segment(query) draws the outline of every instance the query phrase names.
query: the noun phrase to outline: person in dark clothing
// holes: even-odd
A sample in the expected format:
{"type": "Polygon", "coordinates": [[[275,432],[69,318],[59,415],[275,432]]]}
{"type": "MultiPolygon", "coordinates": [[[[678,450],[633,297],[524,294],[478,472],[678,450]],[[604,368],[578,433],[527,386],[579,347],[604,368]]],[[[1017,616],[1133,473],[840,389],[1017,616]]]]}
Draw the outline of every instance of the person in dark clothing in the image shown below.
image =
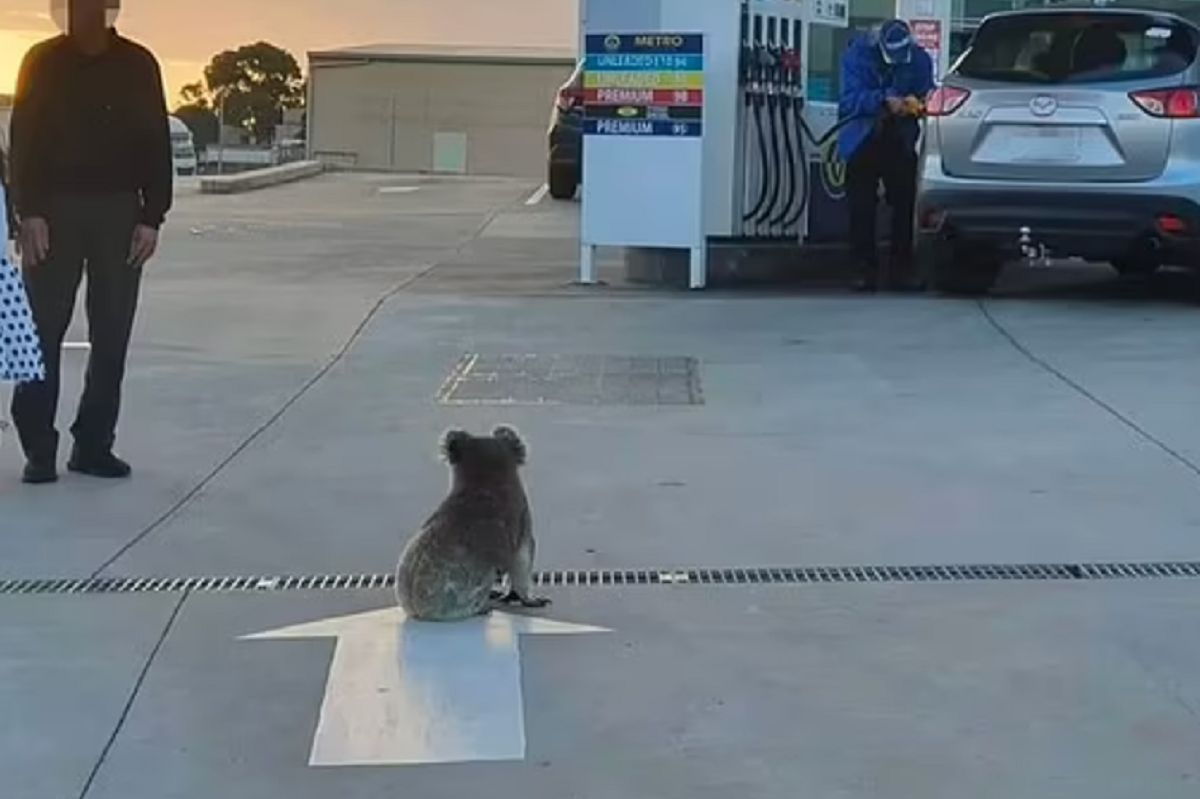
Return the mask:
{"type": "Polygon", "coordinates": [[[69,0],[68,33],[37,45],[26,56],[20,70],[11,124],[11,177],[26,282],[45,359],[46,381],[19,386],[11,408],[27,461],[23,479],[32,484],[57,480],[58,433],[54,424],[59,396],[59,356],[83,274],[87,275],[86,305],[91,351],[83,394],[72,430],[74,442],[68,469],[99,477],[127,477],[131,468],[113,453],[127,352],[137,306],[142,267],[156,252],[159,230],[172,203],[173,168],[169,124],[159,66],[151,52],[119,35],[105,20],[110,0],[69,0]]]}
{"type": "Polygon", "coordinates": [[[852,41],[843,57],[839,118],[848,120],[839,133],[838,151],[846,166],[846,187],[849,206],[851,248],[861,271],[858,290],[874,291],[881,282],[876,229],[878,190],[882,180],[892,215],[889,267],[890,288],[917,288],[913,257],[913,232],[918,161],[916,150],[919,134],[918,108],[934,87],[932,59],[913,39],[908,25],[902,19],[885,22],[877,32],[861,35],[852,41]]]}

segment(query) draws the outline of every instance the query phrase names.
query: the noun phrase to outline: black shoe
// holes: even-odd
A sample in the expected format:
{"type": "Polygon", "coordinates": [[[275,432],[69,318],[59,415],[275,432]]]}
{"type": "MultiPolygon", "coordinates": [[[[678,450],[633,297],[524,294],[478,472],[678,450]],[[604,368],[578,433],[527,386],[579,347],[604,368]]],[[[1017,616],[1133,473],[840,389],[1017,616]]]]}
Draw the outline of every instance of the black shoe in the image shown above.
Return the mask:
{"type": "Polygon", "coordinates": [[[85,453],[75,448],[68,463],[68,469],[73,472],[100,478],[113,479],[120,479],[129,477],[132,471],[130,465],[115,455],[111,451],[100,453],[85,453]]]}
{"type": "Polygon", "coordinates": [[[53,457],[47,458],[36,457],[28,459],[23,471],[22,480],[25,484],[36,485],[56,483],[59,477],[53,457]]]}
{"type": "Polygon", "coordinates": [[[854,284],[853,290],[858,293],[875,293],[878,289],[877,281],[863,277],[854,284]]]}

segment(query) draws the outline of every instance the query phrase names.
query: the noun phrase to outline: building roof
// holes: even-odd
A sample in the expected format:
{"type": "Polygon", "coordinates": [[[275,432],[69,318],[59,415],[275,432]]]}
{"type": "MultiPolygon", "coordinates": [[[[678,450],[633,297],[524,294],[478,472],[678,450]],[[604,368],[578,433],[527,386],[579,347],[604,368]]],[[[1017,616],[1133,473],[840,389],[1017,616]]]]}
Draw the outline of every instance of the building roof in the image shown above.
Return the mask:
{"type": "Polygon", "coordinates": [[[544,47],[516,47],[477,45],[438,45],[385,43],[309,52],[309,61],[359,59],[389,61],[407,61],[522,64],[568,63],[573,64],[576,59],[575,49],[544,47]]]}

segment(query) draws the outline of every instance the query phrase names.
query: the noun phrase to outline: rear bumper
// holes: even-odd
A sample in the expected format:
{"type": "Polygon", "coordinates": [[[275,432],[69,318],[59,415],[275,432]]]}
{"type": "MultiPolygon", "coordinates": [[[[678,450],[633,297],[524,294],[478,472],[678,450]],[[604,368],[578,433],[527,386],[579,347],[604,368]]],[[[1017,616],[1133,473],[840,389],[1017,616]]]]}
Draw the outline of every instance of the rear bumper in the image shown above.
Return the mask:
{"type": "Polygon", "coordinates": [[[1030,243],[1044,246],[1055,257],[1080,257],[1092,260],[1113,260],[1152,240],[1167,260],[1191,260],[1200,250],[1200,204],[1184,197],[1141,193],[1122,193],[1115,186],[1111,193],[951,188],[927,188],[918,199],[918,224],[923,238],[953,232],[954,236],[993,247],[1006,256],[1020,255],[1023,228],[1028,228],[1030,243]],[[1183,220],[1183,233],[1168,233],[1160,228],[1158,221],[1164,214],[1183,220]]]}

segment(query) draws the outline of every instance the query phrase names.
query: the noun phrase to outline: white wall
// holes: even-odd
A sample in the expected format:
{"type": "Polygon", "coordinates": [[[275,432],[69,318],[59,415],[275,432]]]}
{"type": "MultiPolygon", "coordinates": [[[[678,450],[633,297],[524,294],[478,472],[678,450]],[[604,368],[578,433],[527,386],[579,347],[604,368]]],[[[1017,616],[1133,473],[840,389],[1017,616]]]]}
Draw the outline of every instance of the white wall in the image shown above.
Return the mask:
{"type": "Polygon", "coordinates": [[[458,160],[455,151],[465,136],[465,171],[469,173],[541,178],[545,175],[548,152],[546,134],[556,91],[574,69],[571,63],[527,64],[382,61],[350,66],[323,66],[319,61],[311,72],[310,146],[313,157],[347,167],[408,172],[433,171],[437,165],[458,160]]]}

